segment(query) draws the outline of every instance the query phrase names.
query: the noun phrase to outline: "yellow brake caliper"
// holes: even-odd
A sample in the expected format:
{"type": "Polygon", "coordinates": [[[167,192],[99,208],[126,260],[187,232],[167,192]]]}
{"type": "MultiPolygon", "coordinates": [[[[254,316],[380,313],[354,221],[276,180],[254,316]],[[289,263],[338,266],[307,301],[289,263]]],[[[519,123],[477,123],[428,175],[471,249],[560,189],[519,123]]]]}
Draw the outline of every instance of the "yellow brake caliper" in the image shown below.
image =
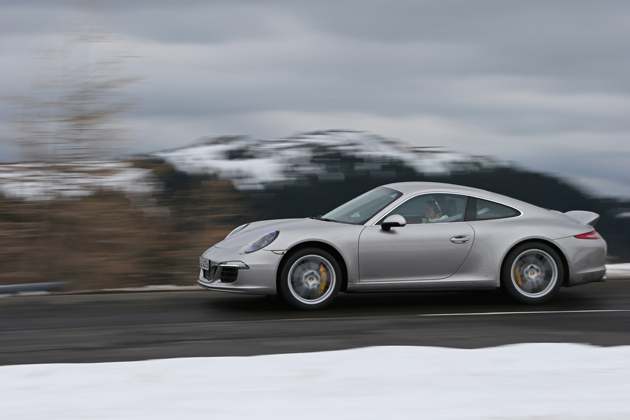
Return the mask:
{"type": "Polygon", "coordinates": [[[515,280],[519,287],[521,287],[523,283],[522,282],[520,271],[519,267],[516,267],[514,271],[514,274],[515,280]]]}
{"type": "Polygon", "coordinates": [[[327,274],[325,266],[322,264],[320,264],[320,269],[321,281],[318,290],[318,294],[322,294],[324,292],[327,282],[327,274]]]}

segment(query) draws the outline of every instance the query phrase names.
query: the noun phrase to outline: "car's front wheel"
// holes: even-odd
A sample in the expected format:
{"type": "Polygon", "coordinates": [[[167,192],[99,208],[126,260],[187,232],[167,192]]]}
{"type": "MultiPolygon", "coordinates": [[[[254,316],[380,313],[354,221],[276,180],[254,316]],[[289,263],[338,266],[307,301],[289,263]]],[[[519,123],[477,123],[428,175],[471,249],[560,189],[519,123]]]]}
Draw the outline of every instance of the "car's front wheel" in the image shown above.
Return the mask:
{"type": "Polygon", "coordinates": [[[534,304],[546,302],[556,294],[563,283],[564,273],[563,265],[559,255],[553,248],[543,243],[525,243],[517,247],[509,253],[502,267],[501,280],[502,288],[512,297],[521,303],[534,304]]]}
{"type": "Polygon", "coordinates": [[[330,304],[336,297],[339,291],[341,283],[341,271],[335,258],[326,251],[316,248],[307,248],[291,254],[282,266],[279,281],[279,289],[282,296],[288,303],[299,309],[312,310],[320,309],[330,304]]]}

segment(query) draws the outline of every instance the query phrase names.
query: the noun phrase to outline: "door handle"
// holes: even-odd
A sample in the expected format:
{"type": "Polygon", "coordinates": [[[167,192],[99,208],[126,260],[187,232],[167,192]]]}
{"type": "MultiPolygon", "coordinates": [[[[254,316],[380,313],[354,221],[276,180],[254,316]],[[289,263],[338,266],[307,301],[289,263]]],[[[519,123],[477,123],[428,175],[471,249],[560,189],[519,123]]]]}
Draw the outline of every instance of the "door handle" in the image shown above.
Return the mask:
{"type": "Polygon", "coordinates": [[[468,235],[458,235],[450,238],[450,242],[457,244],[465,244],[469,242],[470,238],[470,236],[468,235]]]}

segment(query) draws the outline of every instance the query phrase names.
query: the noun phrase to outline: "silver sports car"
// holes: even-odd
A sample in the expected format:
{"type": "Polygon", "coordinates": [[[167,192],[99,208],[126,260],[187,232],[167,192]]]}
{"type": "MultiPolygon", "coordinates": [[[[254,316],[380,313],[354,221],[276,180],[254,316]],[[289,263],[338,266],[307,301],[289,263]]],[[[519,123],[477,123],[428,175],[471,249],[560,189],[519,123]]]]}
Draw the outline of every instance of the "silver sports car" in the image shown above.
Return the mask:
{"type": "Polygon", "coordinates": [[[209,290],[253,294],[278,295],[299,309],[320,309],[330,304],[339,292],[392,291],[500,288],[521,303],[542,303],[553,297],[562,286],[572,286],[604,280],[607,244],[594,229],[599,214],[585,211],[558,212],[541,208],[515,199],[478,189],[441,183],[405,182],[386,185],[369,191],[322,216],[313,218],[273,220],[248,223],[233,230],[226,238],[203,253],[199,260],[200,272],[198,283],[209,290]]]}

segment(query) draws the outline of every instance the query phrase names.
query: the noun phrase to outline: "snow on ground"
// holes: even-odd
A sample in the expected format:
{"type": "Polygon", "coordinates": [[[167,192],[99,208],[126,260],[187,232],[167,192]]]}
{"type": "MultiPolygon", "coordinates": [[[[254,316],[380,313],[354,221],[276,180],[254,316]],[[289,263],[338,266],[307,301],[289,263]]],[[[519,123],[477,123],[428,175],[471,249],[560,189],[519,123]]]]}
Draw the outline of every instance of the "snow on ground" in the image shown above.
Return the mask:
{"type": "Polygon", "coordinates": [[[22,365],[0,367],[1,419],[134,419],[291,419],[436,419],[629,419],[630,412],[630,346],[603,348],[573,344],[519,344],[492,348],[470,350],[424,347],[375,347],[341,351],[245,357],[190,358],[114,363],[22,365]]]}
{"type": "Polygon", "coordinates": [[[622,264],[612,264],[606,265],[606,275],[608,279],[630,278],[630,263],[624,263],[622,264]]]}
{"type": "Polygon", "coordinates": [[[20,198],[28,200],[48,200],[63,197],[79,197],[91,195],[98,189],[107,189],[119,191],[129,194],[151,194],[156,188],[156,184],[152,177],[150,170],[133,167],[132,163],[124,162],[84,162],[67,163],[24,163],[0,165],[0,192],[8,197],[20,198]]]}

